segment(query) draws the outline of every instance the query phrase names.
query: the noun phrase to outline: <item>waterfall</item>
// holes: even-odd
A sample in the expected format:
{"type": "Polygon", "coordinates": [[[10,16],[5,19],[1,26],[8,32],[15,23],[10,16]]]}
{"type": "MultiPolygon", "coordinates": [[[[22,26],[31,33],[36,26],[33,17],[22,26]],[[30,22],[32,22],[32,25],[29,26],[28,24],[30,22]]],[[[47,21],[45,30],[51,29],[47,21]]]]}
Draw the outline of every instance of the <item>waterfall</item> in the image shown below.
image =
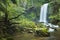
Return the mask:
{"type": "Polygon", "coordinates": [[[55,31],[54,30],[53,28],[58,28],[59,26],[58,25],[54,25],[50,23],[47,22],[49,21],[48,18],[49,20],[48,15],[49,15],[48,12],[48,4],[50,3],[47,3],[42,5],[40,11],[41,9],[40,13],[40,17],[39,22],[44,24],[45,26],[49,26],[50,27],[48,31],[51,32],[55,31]]]}
{"type": "Polygon", "coordinates": [[[47,20],[47,13],[48,3],[47,3],[43,5],[42,4],[40,14],[40,18],[39,22],[45,23],[49,22],[47,20]]]}

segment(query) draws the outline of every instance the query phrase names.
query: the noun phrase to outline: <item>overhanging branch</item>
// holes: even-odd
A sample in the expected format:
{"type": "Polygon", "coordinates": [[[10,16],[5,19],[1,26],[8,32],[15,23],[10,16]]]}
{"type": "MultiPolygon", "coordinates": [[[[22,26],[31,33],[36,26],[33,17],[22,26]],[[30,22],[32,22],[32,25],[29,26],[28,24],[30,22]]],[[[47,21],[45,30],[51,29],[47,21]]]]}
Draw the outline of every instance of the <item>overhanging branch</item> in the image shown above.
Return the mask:
{"type": "Polygon", "coordinates": [[[34,7],[32,7],[30,8],[25,10],[25,13],[20,14],[15,17],[8,19],[10,20],[15,19],[24,14],[28,13],[30,10],[30,13],[32,9],[33,11],[34,7]]]}
{"type": "Polygon", "coordinates": [[[23,14],[20,14],[15,17],[8,19],[10,20],[15,19],[24,14],[26,13],[21,13],[23,14]]]}

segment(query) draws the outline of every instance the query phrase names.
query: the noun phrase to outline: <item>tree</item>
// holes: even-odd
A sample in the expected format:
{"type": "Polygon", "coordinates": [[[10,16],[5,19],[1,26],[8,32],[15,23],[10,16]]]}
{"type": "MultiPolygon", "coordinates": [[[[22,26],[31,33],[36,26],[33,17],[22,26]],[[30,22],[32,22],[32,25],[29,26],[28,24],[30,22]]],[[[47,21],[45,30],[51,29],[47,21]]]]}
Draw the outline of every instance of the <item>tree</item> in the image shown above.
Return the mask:
{"type": "Polygon", "coordinates": [[[53,12],[52,10],[52,14],[50,16],[51,20],[51,24],[52,23],[56,25],[60,25],[60,9],[59,11],[60,7],[59,5],[60,5],[56,0],[54,3],[53,1],[51,5],[53,12]]]}
{"type": "Polygon", "coordinates": [[[10,0],[0,0],[0,13],[2,14],[1,17],[0,23],[1,21],[0,26],[0,36],[5,37],[15,34],[16,30],[16,25],[14,25],[18,23],[13,22],[15,23],[12,23],[12,19],[15,19],[22,15],[24,11],[24,8],[23,8],[19,6],[17,6],[18,4],[17,3],[15,4],[10,0]],[[13,15],[14,15],[14,16],[13,17],[13,15]]]}

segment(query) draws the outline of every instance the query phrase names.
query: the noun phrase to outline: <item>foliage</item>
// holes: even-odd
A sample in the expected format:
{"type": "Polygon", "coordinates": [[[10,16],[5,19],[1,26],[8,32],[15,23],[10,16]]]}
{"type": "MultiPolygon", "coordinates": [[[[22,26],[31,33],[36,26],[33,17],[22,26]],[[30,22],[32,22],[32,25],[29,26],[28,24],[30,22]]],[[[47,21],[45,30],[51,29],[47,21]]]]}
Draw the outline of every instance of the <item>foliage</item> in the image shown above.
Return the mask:
{"type": "Polygon", "coordinates": [[[50,4],[50,7],[52,11],[49,18],[51,19],[50,22],[56,25],[60,25],[60,8],[59,4],[60,6],[60,3],[56,2],[58,1],[53,2],[53,0],[50,4]]]}
{"type": "Polygon", "coordinates": [[[23,12],[24,8],[17,6],[18,5],[11,2],[13,1],[9,0],[4,0],[6,1],[1,0],[0,3],[0,12],[1,14],[0,18],[1,16],[0,21],[0,37],[2,38],[6,38],[11,36],[15,34],[16,34],[16,25],[12,23],[12,21],[11,20],[16,18],[16,16],[20,17],[17,15],[23,14],[24,10],[23,12]]]}
{"type": "MultiPolygon", "coordinates": [[[[51,19],[51,23],[55,24],[60,25],[60,5],[59,7],[60,3],[58,1],[60,0],[53,1],[55,0],[0,0],[0,30],[1,34],[0,32],[0,37],[8,37],[12,35],[13,34],[18,33],[15,31],[19,31],[19,29],[21,29],[28,28],[26,29],[32,28],[34,32],[37,31],[42,31],[43,34],[46,34],[48,30],[47,30],[46,26],[45,26],[42,24],[35,21],[38,21],[40,14],[40,8],[42,4],[46,3],[50,3],[50,6],[52,10],[51,12],[53,13],[51,13],[49,18],[51,19]],[[23,27],[21,28],[18,27],[23,27]],[[38,4],[38,5],[37,6],[37,4],[38,4]],[[18,24],[18,25],[17,26],[17,24],[18,24]]],[[[10,39],[9,37],[7,40],[10,39]]],[[[12,38],[11,40],[13,40],[12,38]]]]}

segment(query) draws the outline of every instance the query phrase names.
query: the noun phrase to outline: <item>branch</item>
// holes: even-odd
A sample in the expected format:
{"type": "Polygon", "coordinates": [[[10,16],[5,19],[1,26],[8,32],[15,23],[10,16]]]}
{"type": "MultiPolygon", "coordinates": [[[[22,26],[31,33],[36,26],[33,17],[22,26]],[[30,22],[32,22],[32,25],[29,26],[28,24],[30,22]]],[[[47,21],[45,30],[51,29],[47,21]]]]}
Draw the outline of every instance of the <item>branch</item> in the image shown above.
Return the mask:
{"type": "Polygon", "coordinates": [[[10,23],[13,24],[19,24],[21,23],[13,22],[15,23],[10,23]]]}
{"type": "Polygon", "coordinates": [[[20,14],[17,16],[10,19],[9,20],[15,19],[24,14],[26,13],[21,13],[23,14],[20,14]]]}
{"type": "Polygon", "coordinates": [[[0,22],[4,22],[5,21],[0,21],[0,22]]]}

